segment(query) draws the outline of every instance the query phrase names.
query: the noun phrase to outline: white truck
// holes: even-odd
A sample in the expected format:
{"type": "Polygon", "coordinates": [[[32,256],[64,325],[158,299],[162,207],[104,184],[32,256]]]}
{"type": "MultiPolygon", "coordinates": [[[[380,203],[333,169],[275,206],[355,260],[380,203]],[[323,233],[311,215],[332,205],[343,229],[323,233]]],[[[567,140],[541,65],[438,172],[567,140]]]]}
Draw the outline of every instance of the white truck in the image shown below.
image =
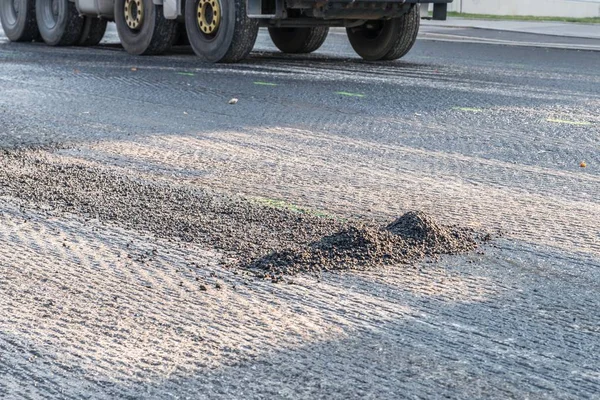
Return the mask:
{"type": "Polygon", "coordinates": [[[50,46],[69,46],[74,45],[93,46],[100,42],[105,32],[108,21],[114,21],[123,47],[129,53],[139,55],[163,53],[182,37],[188,41],[196,54],[211,62],[236,62],[248,56],[255,43],[259,27],[266,27],[275,46],[284,53],[311,53],[324,43],[330,27],[345,27],[350,43],[358,55],[369,61],[398,59],[406,54],[415,42],[420,23],[420,5],[433,2],[433,19],[446,19],[447,4],[453,0],[0,0],[0,21],[7,37],[12,41],[28,42],[42,40],[50,46]]]}

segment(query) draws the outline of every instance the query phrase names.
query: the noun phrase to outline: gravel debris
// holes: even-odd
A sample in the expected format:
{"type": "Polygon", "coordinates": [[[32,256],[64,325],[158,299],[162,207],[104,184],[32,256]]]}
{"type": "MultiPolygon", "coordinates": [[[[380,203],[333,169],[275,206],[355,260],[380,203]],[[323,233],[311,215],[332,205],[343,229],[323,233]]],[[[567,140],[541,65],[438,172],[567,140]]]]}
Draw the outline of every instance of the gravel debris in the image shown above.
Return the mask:
{"type": "Polygon", "coordinates": [[[28,206],[67,213],[116,224],[124,228],[152,234],[158,237],[198,243],[223,251],[234,263],[256,258],[276,250],[309,243],[341,229],[342,224],[335,219],[277,208],[249,201],[239,196],[215,192],[204,188],[175,185],[169,182],[147,181],[129,177],[115,170],[99,168],[61,159],[40,151],[16,151],[0,153],[0,195],[6,195],[23,200],[28,206]]]}
{"type": "Polygon", "coordinates": [[[116,171],[65,161],[43,152],[14,151],[0,155],[0,195],[7,195],[21,199],[34,206],[111,222],[129,229],[152,233],[158,237],[173,238],[195,242],[223,251],[229,264],[248,268],[258,275],[278,281],[282,276],[306,272],[318,274],[324,271],[367,269],[381,265],[413,263],[426,257],[444,254],[456,254],[472,250],[476,247],[473,232],[459,227],[442,226],[431,217],[421,212],[408,212],[386,227],[369,226],[356,221],[342,222],[333,218],[255,203],[237,196],[196,188],[130,178],[116,171]]]}
{"type": "Polygon", "coordinates": [[[441,225],[431,216],[421,211],[411,211],[406,213],[388,225],[385,229],[396,235],[400,236],[412,246],[419,247],[425,254],[430,256],[438,254],[458,254],[473,250],[476,245],[474,238],[474,233],[472,230],[456,226],[445,226],[441,225]]]}
{"type": "Polygon", "coordinates": [[[324,271],[343,270],[363,270],[385,265],[411,264],[428,256],[434,257],[446,254],[457,254],[474,250],[477,246],[473,231],[464,228],[440,225],[431,216],[419,211],[412,211],[406,213],[385,227],[363,227],[351,226],[332,235],[327,236],[299,250],[288,249],[270,254],[251,263],[248,267],[265,271],[265,276],[277,281],[285,275],[291,275],[303,272],[318,274],[324,271]]]}

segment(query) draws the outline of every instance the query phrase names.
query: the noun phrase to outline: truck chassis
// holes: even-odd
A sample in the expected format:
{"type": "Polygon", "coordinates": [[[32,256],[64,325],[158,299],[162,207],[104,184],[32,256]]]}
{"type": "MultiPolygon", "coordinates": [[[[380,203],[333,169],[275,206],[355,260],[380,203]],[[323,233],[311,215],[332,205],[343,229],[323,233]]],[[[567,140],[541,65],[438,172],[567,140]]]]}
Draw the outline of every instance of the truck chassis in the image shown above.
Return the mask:
{"type": "Polygon", "coordinates": [[[50,46],[96,46],[104,35],[108,21],[114,21],[122,44],[127,52],[138,55],[161,54],[178,42],[187,41],[197,55],[211,62],[237,62],[248,56],[255,43],[259,27],[266,27],[275,46],[284,53],[309,53],[318,49],[326,39],[330,27],[344,27],[353,48],[363,59],[371,61],[395,60],[405,55],[414,44],[420,25],[420,4],[434,3],[433,19],[446,19],[447,4],[453,0],[0,0],[0,20],[7,37],[12,41],[28,42],[42,40],[50,46]]]}

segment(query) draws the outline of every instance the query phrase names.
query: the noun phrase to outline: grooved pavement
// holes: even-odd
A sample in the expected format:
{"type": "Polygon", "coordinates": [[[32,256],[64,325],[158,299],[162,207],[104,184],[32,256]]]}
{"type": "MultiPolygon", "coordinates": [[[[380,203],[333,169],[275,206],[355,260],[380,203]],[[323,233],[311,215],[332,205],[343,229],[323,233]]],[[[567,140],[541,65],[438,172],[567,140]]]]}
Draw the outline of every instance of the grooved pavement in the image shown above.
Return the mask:
{"type": "Polygon", "coordinates": [[[391,267],[375,271],[295,278],[295,285],[276,285],[222,266],[220,252],[173,238],[157,238],[92,216],[63,214],[48,204],[37,204],[0,194],[0,397],[9,399],[144,398],[503,398],[595,399],[600,391],[600,228],[599,175],[600,77],[598,53],[479,44],[421,41],[404,61],[380,65],[355,60],[344,37],[332,34],[319,54],[292,58],[275,53],[263,33],[249,61],[228,66],[207,66],[181,48],[163,57],[130,57],[108,41],[98,48],[49,48],[36,44],[8,44],[0,37],[0,146],[4,150],[39,148],[57,165],[77,163],[116,171],[129,177],[240,194],[271,204],[292,204],[332,215],[385,221],[409,209],[423,209],[441,221],[504,233],[483,252],[405,267],[391,267]],[[232,96],[241,99],[234,107],[226,103],[232,96]]]}

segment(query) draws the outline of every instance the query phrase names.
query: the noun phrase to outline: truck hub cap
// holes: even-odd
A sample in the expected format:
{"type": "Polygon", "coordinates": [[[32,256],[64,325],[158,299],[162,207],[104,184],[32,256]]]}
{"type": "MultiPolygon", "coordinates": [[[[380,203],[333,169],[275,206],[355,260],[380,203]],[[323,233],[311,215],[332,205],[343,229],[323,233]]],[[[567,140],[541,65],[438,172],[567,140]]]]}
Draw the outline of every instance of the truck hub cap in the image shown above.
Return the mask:
{"type": "Polygon", "coordinates": [[[199,0],[197,8],[197,20],[199,29],[206,35],[210,35],[214,34],[217,30],[219,26],[221,17],[221,12],[220,7],[219,0],[199,0]]]}
{"type": "Polygon", "coordinates": [[[142,0],[125,0],[124,7],[124,14],[126,23],[130,29],[135,30],[139,29],[143,21],[144,13],[143,5],[142,0]]]}

